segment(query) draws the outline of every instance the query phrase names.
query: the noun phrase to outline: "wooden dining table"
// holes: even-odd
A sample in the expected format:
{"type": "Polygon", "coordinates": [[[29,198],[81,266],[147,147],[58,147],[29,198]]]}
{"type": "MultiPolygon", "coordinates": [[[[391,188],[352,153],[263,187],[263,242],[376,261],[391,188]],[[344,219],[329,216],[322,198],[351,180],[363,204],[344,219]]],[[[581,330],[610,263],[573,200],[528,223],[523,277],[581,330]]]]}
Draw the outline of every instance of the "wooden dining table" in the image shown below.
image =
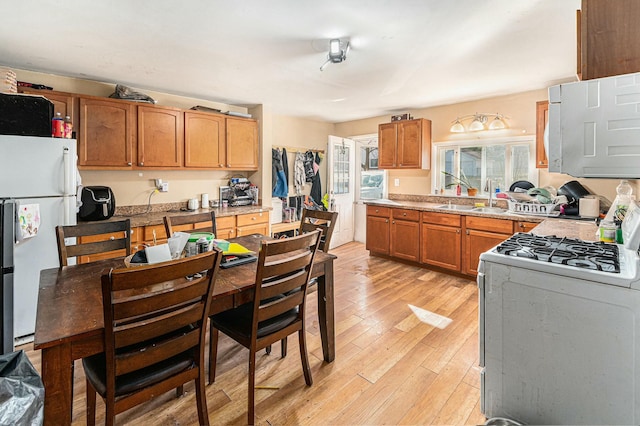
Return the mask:
{"type": "MultiPolygon", "coordinates": [[[[104,329],[101,284],[101,276],[113,268],[125,268],[124,257],[82,264],[42,270],[40,276],[34,348],[41,351],[41,373],[45,389],[44,420],[45,425],[62,425],[71,423],[73,390],[73,361],[104,351],[104,329]]],[[[335,357],[333,263],[335,256],[318,250],[314,261],[312,277],[318,277],[318,314],[324,360],[331,363],[335,357]]],[[[215,282],[211,314],[227,310],[252,300],[256,274],[257,262],[220,270],[215,282]]],[[[261,240],[271,238],[255,234],[229,240],[241,244],[251,250],[258,252],[261,240]]]]}

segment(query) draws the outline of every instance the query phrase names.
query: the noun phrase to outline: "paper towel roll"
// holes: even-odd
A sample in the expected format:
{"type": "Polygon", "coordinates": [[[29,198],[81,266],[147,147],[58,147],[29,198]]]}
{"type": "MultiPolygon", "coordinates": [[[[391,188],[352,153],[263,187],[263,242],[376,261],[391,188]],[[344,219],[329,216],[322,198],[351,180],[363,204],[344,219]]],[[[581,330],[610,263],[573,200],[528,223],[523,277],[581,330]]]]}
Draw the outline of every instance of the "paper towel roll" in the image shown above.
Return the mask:
{"type": "Polygon", "coordinates": [[[599,216],[599,199],[595,198],[584,197],[579,199],[579,215],[582,217],[592,217],[594,218],[599,216]]]}

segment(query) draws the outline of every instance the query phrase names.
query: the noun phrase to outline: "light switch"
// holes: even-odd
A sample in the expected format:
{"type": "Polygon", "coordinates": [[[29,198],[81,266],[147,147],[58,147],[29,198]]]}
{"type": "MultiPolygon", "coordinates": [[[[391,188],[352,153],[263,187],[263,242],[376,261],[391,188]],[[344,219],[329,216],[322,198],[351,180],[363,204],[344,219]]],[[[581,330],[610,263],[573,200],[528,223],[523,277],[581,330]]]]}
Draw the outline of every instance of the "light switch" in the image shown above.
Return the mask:
{"type": "Polygon", "coordinates": [[[394,186],[398,187],[399,185],[400,187],[400,180],[399,178],[395,178],[394,181],[394,186]]]}

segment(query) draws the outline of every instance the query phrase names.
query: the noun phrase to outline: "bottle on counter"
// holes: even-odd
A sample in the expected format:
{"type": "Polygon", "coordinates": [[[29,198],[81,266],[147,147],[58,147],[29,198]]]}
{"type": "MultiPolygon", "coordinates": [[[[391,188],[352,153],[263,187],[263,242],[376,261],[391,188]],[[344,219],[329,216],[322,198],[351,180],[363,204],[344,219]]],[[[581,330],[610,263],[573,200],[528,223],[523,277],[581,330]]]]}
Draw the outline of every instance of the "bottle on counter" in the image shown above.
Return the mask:
{"type": "Polygon", "coordinates": [[[60,112],[57,112],[55,116],[53,117],[52,122],[52,137],[59,138],[65,137],[64,136],[64,122],[60,112]]]}
{"type": "Polygon", "coordinates": [[[458,184],[456,187],[456,195],[459,196],[461,195],[461,186],[458,184]]]}
{"type": "Polygon", "coordinates": [[[71,139],[72,137],[73,128],[72,123],[70,116],[65,116],[64,121],[64,126],[63,130],[64,138],[71,139]]]}
{"type": "Polygon", "coordinates": [[[612,243],[616,242],[617,226],[613,221],[607,220],[602,220],[599,226],[599,240],[603,242],[612,243]]]}

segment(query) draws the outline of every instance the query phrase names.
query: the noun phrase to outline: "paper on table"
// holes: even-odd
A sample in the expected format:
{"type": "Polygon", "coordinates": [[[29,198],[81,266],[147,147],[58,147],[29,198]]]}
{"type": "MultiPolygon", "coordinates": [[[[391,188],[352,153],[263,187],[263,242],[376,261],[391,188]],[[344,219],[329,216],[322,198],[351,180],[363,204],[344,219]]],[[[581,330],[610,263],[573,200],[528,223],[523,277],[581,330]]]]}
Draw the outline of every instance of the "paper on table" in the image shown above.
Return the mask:
{"type": "Polygon", "coordinates": [[[172,237],[168,239],[168,243],[172,259],[176,259],[180,257],[187,243],[191,233],[181,232],[174,232],[172,237]]]}
{"type": "Polygon", "coordinates": [[[223,251],[223,255],[248,256],[251,255],[255,255],[256,253],[237,243],[229,243],[229,245],[228,249],[223,251]]]}
{"type": "Polygon", "coordinates": [[[150,264],[158,263],[171,260],[171,255],[168,244],[161,244],[156,246],[150,246],[145,248],[145,253],[147,258],[147,262],[150,264]]]}

